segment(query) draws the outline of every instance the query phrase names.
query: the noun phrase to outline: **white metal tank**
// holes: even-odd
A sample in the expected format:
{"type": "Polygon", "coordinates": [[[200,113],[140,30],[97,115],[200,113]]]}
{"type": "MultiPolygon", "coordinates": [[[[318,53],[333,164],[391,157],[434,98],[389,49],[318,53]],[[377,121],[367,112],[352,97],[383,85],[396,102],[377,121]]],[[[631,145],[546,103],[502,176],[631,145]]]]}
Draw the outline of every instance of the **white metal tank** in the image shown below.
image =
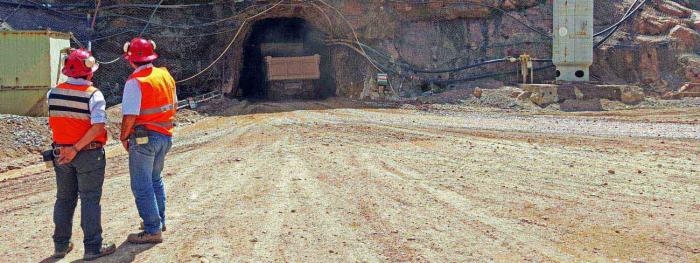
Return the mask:
{"type": "Polygon", "coordinates": [[[554,35],[553,44],[553,62],[556,67],[556,79],[559,81],[589,81],[589,69],[593,62],[593,0],[554,0],[553,23],[553,31],[554,35]]]}

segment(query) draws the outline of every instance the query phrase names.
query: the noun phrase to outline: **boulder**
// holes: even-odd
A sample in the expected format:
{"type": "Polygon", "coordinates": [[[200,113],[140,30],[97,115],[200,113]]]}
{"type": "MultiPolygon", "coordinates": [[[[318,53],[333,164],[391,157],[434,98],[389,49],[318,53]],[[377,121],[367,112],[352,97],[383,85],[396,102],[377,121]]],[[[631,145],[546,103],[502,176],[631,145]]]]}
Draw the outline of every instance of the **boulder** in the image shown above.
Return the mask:
{"type": "Polygon", "coordinates": [[[688,83],[681,87],[679,94],[680,97],[700,97],[700,83],[688,83]]]}
{"type": "Polygon", "coordinates": [[[677,41],[683,47],[691,49],[695,49],[700,48],[700,33],[694,30],[681,25],[677,25],[671,30],[669,35],[677,41]]]}
{"type": "Polygon", "coordinates": [[[473,95],[477,98],[481,98],[483,93],[482,89],[478,87],[477,86],[474,90],[473,95]]]}
{"type": "Polygon", "coordinates": [[[680,94],[675,92],[670,92],[670,91],[661,96],[661,99],[668,100],[676,100],[681,99],[681,98],[680,94]]]}
{"type": "Polygon", "coordinates": [[[530,101],[539,106],[544,107],[551,104],[559,102],[558,89],[558,85],[542,84],[522,84],[521,89],[531,92],[530,101]]]}
{"type": "Polygon", "coordinates": [[[692,54],[682,55],[678,60],[679,64],[681,65],[683,69],[684,75],[688,82],[695,83],[700,83],[700,56],[692,54]]]}
{"type": "Polygon", "coordinates": [[[505,10],[513,10],[525,8],[534,6],[538,4],[538,0],[506,0],[501,4],[501,8],[505,10]]]}
{"type": "Polygon", "coordinates": [[[517,90],[516,91],[512,91],[510,95],[511,98],[517,98],[524,92],[517,90]]]}
{"type": "Polygon", "coordinates": [[[519,94],[521,95],[518,95],[517,99],[523,101],[527,100],[531,97],[532,93],[533,92],[526,91],[524,91],[519,94]]]}
{"type": "Polygon", "coordinates": [[[661,1],[657,1],[657,9],[663,13],[667,14],[668,15],[676,17],[685,18],[689,17],[692,13],[692,10],[686,7],[672,1],[668,0],[665,0],[661,1]]]}
{"type": "Polygon", "coordinates": [[[622,86],[624,87],[620,87],[621,95],[621,101],[625,104],[630,105],[634,105],[638,104],[644,100],[645,96],[645,95],[642,89],[638,87],[634,86],[622,86]]]}
{"type": "Polygon", "coordinates": [[[688,83],[686,84],[680,88],[679,92],[682,93],[686,93],[691,92],[696,93],[700,93],[700,83],[688,83]]]}
{"type": "Polygon", "coordinates": [[[649,35],[658,35],[663,34],[667,32],[675,26],[681,23],[679,20],[673,19],[645,14],[640,19],[636,19],[634,25],[634,30],[639,33],[649,35]]]}
{"type": "Polygon", "coordinates": [[[678,92],[669,92],[662,96],[663,99],[681,99],[687,97],[700,97],[700,83],[686,83],[686,84],[682,86],[678,92]]]}

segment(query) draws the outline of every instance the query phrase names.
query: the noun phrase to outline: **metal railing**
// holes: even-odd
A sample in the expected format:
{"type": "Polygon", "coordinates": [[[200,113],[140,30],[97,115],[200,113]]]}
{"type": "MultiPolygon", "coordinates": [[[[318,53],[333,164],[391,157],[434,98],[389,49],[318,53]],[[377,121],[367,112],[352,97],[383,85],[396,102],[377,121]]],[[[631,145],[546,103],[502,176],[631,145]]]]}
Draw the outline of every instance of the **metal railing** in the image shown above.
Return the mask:
{"type": "Polygon", "coordinates": [[[178,107],[178,111],[180,109],[188,108],[195,109],[199,103],[205,102],[216,98],[223,98],[223,93],[220,91],[214,91],[200,95],[192,97],[188,97],[187,99],[181,100],[177,102],[178,107]]]}

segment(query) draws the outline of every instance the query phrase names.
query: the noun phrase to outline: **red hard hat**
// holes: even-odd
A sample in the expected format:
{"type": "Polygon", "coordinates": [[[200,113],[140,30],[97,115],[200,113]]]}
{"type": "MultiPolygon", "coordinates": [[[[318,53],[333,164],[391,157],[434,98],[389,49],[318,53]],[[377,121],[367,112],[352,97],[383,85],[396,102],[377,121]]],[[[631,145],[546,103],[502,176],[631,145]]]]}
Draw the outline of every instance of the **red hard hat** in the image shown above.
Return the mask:
{"type": "Polygon", "coordinates": [[[83,77],[93,73],[99,68],[99,66],[94,58],[89,51],[82,49],[73,49],[64,62],[64,66],[62,70],[63,74],[69,77],[83,77]]]}
{"type": "Polygon", "coordinates": [[[125,43],[124,48],[124,58],[131,62],[151,62],[158,58],[158,54],[155,53],[156,45],[154,41],[141,38],[138,37],[133,39],[129,42],[125,43]]]}

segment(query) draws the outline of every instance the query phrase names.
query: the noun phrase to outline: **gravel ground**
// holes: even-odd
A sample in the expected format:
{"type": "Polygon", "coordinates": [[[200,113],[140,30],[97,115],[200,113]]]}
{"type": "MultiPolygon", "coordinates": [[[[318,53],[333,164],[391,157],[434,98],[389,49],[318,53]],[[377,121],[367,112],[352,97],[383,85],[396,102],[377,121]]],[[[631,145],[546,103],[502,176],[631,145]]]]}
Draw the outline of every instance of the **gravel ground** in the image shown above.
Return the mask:
{"type": "MultiPolygon", "coordinates": [[[[177,128],[175,143],[164,172],[168,193],[168,226],[164,243],[154,246],[131,245],[123,241],[127,234],[136,230],[139,222],[130,188],[126,154],[118,145],[107,147],[108,165],[102,207],[105,239],[119,244],[118,252],[100,262],[564,262],[697,262],[700,258],[700,210],[697,153],[700,143],[695,129],[685,121],[700,113],[699,109],[664,109],[643,111],[647,118],[666,116],[663,123],[631,118],[622,111],[613,112],[598,122],[581,115],[535,115],[525,112],[496,112],[469,107],[435,110],[347,108],[286,111],[297,103],[270,103],[236,107],[177,128]],[[260,110],[280,112],[263,114],[237,114],[260,110]]],[[[51,254],[51,216],[54,187],[53,173],[38,164],[0,174],[0,257],[8,261],[41,261],[51,254]]],[[[82,254],[81,233],[76,222],[74,230],[76,249],[65,260],[77,260],[82,254]]],[[[308,107],[323,107],[324,102],[305,103],[308,107]]]]}
{"type": "Polygon", "coordinates": [[[48,125],[47,118],[37,118],[0,114],[0,150],[0,172],[19,168],[26,164],[27,160],[17,160],[18,157],[25,157],[29,155],[36,155],[31,162],[35,162],[40,159],[39,153],[43,150],[50,148],[50,131],[48,125]]]}

